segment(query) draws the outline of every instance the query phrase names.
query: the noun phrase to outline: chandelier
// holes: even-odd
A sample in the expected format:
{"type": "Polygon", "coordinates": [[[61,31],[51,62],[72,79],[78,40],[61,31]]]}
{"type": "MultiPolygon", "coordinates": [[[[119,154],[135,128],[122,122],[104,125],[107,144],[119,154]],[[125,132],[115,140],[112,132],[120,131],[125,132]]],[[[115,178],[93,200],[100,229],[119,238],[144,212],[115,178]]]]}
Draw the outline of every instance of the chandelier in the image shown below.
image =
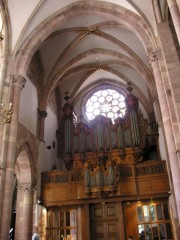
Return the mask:
{"type": "Polygon", "coordinates": [[[9,103],[9,105],[7,108],[6,105],[3,103],[1,103],[0,106],[0,125],[3,125],[7,123],[11,123],[12,107],[12,103],[9,103]]]}

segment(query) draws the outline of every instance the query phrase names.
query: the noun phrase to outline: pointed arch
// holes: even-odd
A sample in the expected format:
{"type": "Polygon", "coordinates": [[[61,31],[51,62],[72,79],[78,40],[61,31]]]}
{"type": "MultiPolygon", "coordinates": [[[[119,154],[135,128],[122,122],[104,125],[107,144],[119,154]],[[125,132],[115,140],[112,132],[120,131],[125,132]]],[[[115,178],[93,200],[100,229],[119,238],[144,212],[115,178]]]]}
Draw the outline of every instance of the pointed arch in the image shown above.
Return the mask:
{"type": "Polygon", "coordinates": [[[151,30],[144,19],[131,11],[124,8],[111,3],[100,2],[96,2],[96,4],[85,2],[77,2],[70,5],[60,10],[48,18],[39,25],[26,39],[21,47],[17,52],[16,58],[14,62],[14,73],[22,75],[26,74],[27,68],[33,55],[36,51],[53,31],[54,31],[62,24],[70,19],[74,18],[80,14],[88,14],[92,13],[96,15],[105,16],[109,15],[118,22],[123,25],[131,31],[135,33],[136,35],[141,41],[148,55],[156,50],[156,46],[154,36],[151,30]]]}

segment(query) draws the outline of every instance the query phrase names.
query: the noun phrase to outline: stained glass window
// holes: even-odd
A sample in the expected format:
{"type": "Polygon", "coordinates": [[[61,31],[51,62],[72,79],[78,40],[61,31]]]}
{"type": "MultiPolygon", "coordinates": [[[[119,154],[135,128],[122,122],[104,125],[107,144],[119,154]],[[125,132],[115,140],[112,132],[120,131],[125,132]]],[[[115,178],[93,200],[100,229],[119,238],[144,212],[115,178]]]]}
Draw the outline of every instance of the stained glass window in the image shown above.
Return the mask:
{"type": "Polygon", "coordinates": [[[86,108],[85,106],[86,111],[86,115],[88,119],[89,120],[93,120],[96,116],[101,115],[112,119],[112,121],[118,117],[123,117],[125,114],[126,109],[125,98],[122,94],[117,91],[113,89],[107,89],[109,88],[101,90],[100,90],[93,93],[89,98],[86,103],[86,108]]]}

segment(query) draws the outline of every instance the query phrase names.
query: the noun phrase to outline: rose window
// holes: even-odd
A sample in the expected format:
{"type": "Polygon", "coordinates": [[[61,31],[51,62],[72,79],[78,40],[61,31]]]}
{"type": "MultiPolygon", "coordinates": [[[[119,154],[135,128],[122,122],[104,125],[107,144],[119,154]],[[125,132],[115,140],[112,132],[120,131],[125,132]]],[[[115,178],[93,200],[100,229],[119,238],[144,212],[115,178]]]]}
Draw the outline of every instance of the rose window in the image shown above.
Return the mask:
{"type": "Polygon", "coordinates": [[[112,121],[118,117],[123,117],[125,113],[126,110],[125,97],[120,93],[115,90],[111,89],[107,89],[103,90],[100,90],[92,94],[88,100],[87,101],[85,109],[86,109],[86,115],[89,120],[93,120],[96,116],[101,115],[102,115],[111,119],[112,119],[112,121]]]}

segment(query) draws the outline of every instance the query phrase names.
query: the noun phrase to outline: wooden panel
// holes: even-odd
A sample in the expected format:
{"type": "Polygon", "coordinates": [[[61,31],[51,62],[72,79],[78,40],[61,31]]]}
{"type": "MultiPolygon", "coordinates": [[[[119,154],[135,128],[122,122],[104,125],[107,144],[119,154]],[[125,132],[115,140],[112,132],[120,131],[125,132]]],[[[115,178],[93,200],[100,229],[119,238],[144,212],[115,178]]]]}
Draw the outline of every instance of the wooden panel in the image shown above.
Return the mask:
{"type": "Polygon", "coordinates": [[[134,179],[130,180],[128,178],[128,182],[127,180],[125,181],[120,182],[120,191],[122,195],[128,195],[126,194],[130,195],[128,194],[132,195],[136,194],[136,187],[134,179]]]}
{"type": "Polygon", "coordinates": [[[119,240],[119,215],[118,206],[120,206],[116,203],[110,203],[106,204],[102,204],[104,205],[99,204],[91,206],[90,210],[91,220],[91,238],[92,240],[96,239],[113,240],[119,240]]]}
{"type": "Polygon", "coordinates": [[[125,224],[126,232],[127,236],[130,235],[135,237],[135,239],[139,239],[137,235],[137,220],[136,209],[136,205],[129,202],[124,204],[125,220],[125,224]]]}
{"type": "Polygon", "coordinates": [[[145,180],[143,181],[139,181],[138,184],[138,189],[139,193],[144,193],[151,192],[152,188],[152,182],[149,180],[145,180]]]}
{"type": "Polygon", "coordinates": [[[158,180],[153,180],[152,187],[152,191],[159,191],[157,192],[162,191],[169,191],[169,184],[167,180],[168,179],[156,179],[158,180]]]}
{"type": "Polygon", "coordinates": [[[78,194],[78,186],[76,185],[72,185],[74,186],[70,186],[69,189],[69,196],[70,200],[72,198],[77,198],[78,194]]]}
{"type": "Polygon", "coordinates": [[[62,200],[68,199],[68,187],[62,187],[59,189],[60,188],[54,189],[54,194],[55,200],[64,199],[62,200]]]}
{"type": "Polygon", "coordinates": [[[119,240],[118,235],[118,222],[116,221],[117,222],[112,223],[114,222],[107,223],[109,222],[106,223],[107,229],[107,239],[110,240],[119,240]]]}
{"type": "Polygon", "coordinates": [[[100,207],[96,207],[94,210],[94,218],[96,219],[105,217],[102,215],[104,215],[103,212],[103,208],[101,205],[100,207]]]}
{"type": "Polygon", "coordinates": [[[115,206],[107,206],[107,217],[115,217],[117,213],[116,208],[115,206]]]}
{"type": "Polygon", "coordinates": [[[44,190],[43,195],[43,199],[46,201],[53,201],[54,199],[54,190],[47,189],[49,190],[46,190],[48,191],[44,190]]]}
{"type": "Polygon", "coordinates": [[[169,190],[169,184],[167,180],[168,179],[163,176],[158,176],[160,177],[154,177],[156,178],[150,177],[152,178],[148,177],[147,179],[147,177],[139,179],[138,179],[137,183],[139,194],[144,194],[144,193],[148,194],[159,193],[167,193],[169,190]]]}
{"type": "MultiPolygon", "coordinates": [[[[159,195],[167,193],[170,189],[167,175],[165,162],[161,161],[150,161],[134,165],[126,162],[125,165],[125,159],[123,164],[118,162],[116,165],[116,177],[117,185],[109,186],[100,186],[93,188],[90,186],[85,188],[85,183],[83,177],[83,169],[79,169],[67,171],[53,171],[42,173],[42,184],[43,192],[42,194],[44,203],[48,206],[57,205],[65,200],[71,202],[75,200],[83,199],[87,202],[92,199],[96,198],[102,195],[103,196],[123,197],[124,194],[126,197],[134,195],[138,195],[137,198],[141,198],[141,195],[151,194],[151,195],[159,193],[159,195]],[[91,195],[88,193],[92,193],[91,195]]],[[[94,154],[89,161],[95,159],[94,154]]],[[[114,159],[118,159],[118,156],[114,156],[114,159]]],[[[113,154],[118,154],[117,152],[113,154]]]]}

